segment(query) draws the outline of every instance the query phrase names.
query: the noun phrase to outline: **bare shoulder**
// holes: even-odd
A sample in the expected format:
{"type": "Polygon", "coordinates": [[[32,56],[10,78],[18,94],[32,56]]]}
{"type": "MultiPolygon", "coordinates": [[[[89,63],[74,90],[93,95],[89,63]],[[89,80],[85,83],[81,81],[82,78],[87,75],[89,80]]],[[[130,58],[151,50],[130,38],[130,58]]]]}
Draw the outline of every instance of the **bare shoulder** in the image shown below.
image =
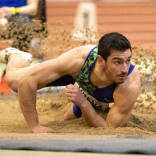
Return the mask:
{"type": "Polygon", "coordinates": [[[135,67],[132,72],[133,73],[129,74],[128,78],[125,85],[130,87],[131,88],[136,88],[140,87],[141,83],[140,81],[141,81],[140,73],[139,72],[137,68],[135,67]]]}
{"type": "Polygon", "coordinates": [[[78,75],[77,74],[81,69],[88,55],[91,50],[91,49],[95,47],[95,45],[86,45],[78,47],[77,47],[67,51],[61,55],[57,58],[57,62],[59,62],[59,64],[62,64],[62,70],[65,71],[66,71],[66,73],[70,74],[74,76],[74,75],[78,75]]]}
{"type": "Polygon", "coordinates": [[[76,57],[80,57],[86,59],[86,58],[91,50],[92,49],[97,45],[88,44],[90,45],[85,45],[77,47],[74,48],[70,50],[63,54],[67,55],[66,54],[74,55],[76,57]]]}
{"type": "Polygon", "coordinates": [[[85,60],[91,50],[97,45],[88,44],[90,45],[87,45],[81,46],[76,49],[79,51],[81,51],[81,55],[85,60]]]}

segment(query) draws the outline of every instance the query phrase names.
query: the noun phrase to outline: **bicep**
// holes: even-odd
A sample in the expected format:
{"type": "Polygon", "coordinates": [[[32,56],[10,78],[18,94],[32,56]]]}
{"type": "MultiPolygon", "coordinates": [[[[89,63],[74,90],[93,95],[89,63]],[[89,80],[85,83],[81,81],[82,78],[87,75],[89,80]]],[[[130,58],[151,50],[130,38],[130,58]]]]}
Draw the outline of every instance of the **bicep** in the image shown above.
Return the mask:
{"type": "Polygon", "coordinates": [[[34,72],[29,73],[34,76],[35,74],[35,77],[41,85],[42,86],[48,83],[52,82],[61,77],[64,75],[69,75],[74,76],[74,72],[75,74],[78,70],[78,67],[81,68],[79,61],[79,59],[73,59],[74,56],[67,53],[55,59],[51,59],[43,62],[41,64],[37,64],[31,67],[30,68],[31,72],[32,71],[34,72]]]}
{"type": "Polygon", "coordinates": [[[41,86],[45,85],[45,81],[47,85],[47,83],[52,82],[64,75],[70,75],[74,78],[81,69],[85,60],[83,57],[83,56],[82,52],[76,50],[72,50],[67,52],[66,52],[57,58],[55,59],[51,59],[46,61],[41,64],[37,65],[36,64],[34,68],[33,66],[33,75],[37,75],[37,80],[38,78],[41,85],[41,86]]]}
{"type": "Polygon", "coordinates": [[[81,52],[79,48],[74,48],[76,49],[73,49],[69,51],[64,53],[56,59],[56,70],[60,72],[60,74],[61,74],[65,75],[63,74],[75,75],[80,71],[84,63],[86,56],[84,59],[83,55],[84,57],[84,54],[82,50],[81,52]]]}

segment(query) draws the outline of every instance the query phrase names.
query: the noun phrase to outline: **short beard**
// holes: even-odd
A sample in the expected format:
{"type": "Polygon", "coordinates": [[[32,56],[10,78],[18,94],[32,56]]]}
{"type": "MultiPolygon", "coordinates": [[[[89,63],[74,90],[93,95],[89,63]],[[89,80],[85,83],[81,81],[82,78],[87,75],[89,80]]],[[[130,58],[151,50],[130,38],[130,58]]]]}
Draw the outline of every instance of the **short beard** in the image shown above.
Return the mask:
{"type": "Polygon", "coordinates": [[[103,72],[105,72],[107,78],[111,81],[117,84],[121,84],[124,83],[124,79],[123,81],[117,81],[113,80],[110,76],[111,74],[109,73],[111,73],[108,69],[107,65],[106,63],[104,69],[103,67],[103,72]]]}
{"type": "Polygon", "coordinates": [[[123,81],[121,82],[114,82],[117,84],[121,84],[125,82],[123,81]]]}
{"type": "Polygon", "coordinates": [[[109,80],[114,82],[109,75],[110,75],[110,73],[107,66],[107,62],[105,65],[106,66],[102,68],[104,69],[102,69],[106,76],[109,80]]]}

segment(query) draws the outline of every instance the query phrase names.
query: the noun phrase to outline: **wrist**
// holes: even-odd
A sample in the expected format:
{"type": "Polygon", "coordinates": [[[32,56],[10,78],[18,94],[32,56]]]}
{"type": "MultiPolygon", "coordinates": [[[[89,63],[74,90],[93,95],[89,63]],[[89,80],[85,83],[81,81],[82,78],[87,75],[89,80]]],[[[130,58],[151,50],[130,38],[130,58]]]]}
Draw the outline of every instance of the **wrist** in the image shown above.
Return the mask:
{"type": "Polygon", "coordinates": [[[15,15],[19,13],[19,8],[13,7],[12,10],[12,14],[15,15]]]}
{"type": "Polygon", "coordinates": [[[80,105],[81,110],[82,109],[88,107],[89,102],[87,100],[83,101],[80,105]]]}

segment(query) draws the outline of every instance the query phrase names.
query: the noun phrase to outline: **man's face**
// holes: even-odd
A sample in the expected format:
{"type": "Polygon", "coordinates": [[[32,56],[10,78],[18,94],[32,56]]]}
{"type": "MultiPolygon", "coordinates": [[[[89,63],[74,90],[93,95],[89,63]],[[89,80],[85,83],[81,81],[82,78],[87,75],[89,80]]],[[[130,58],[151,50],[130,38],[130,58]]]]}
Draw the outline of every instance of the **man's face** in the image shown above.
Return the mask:
{"type": "Polygon", "coordinates": [[[107,78],[116,83],[123,83],[127,78],[130,65],[131,53],[130,49],[128,49],[123,52],[118,51],[114,50],[112,51],[110,56],[108,57],[106,62],[105,63],[105,68],[104,68],[107,78]]]}

